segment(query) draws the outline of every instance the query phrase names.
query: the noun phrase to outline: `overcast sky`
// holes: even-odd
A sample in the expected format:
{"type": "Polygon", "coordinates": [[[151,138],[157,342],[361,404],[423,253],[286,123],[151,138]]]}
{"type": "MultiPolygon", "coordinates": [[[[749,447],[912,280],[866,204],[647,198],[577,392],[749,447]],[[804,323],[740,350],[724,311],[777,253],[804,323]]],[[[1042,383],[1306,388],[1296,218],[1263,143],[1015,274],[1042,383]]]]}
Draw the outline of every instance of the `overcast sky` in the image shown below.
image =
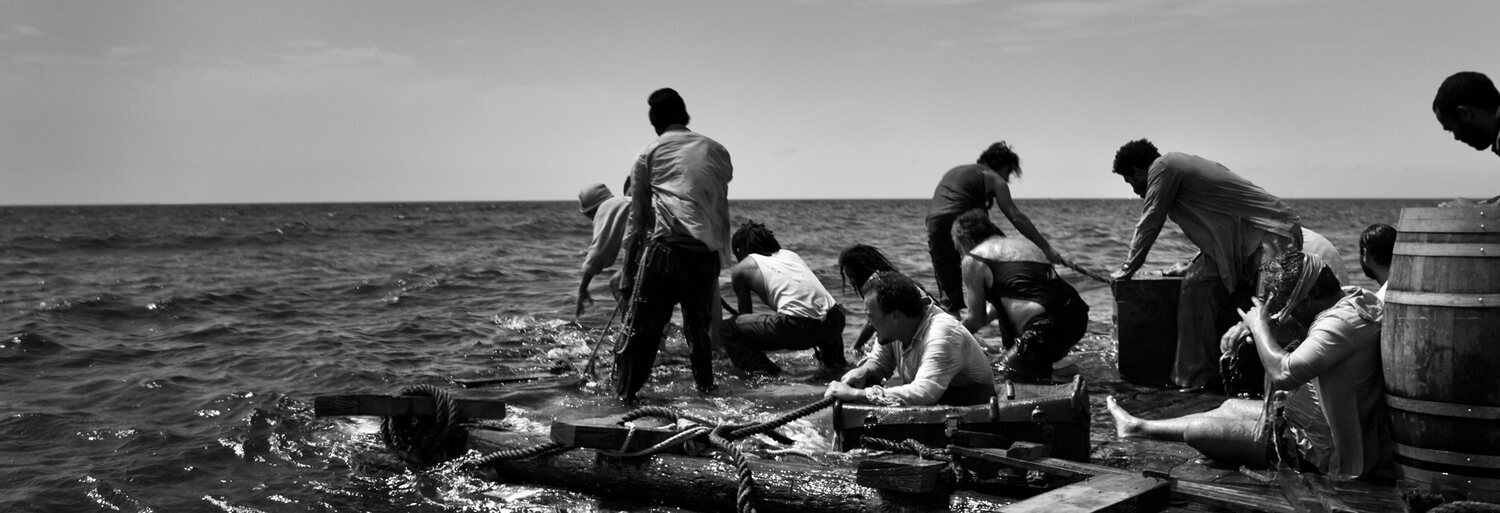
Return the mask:
{"type": "Polygon", "coordinates": [[[984,1],[980,0],[472,1],[106,1],[0,0],[0,204],[571,200],[586,183],[604,182],[617,191],[632,160],[653,138],[644,98],[658,86],[682,92],[697,130],[728,146],[736,168],[730,198],[926,198],[944,170],[973,160],[988,143],[1006,139],[1022,157],[1024,176],[1012,184],[1018,198],[1130,197],[1130,189],[1108,170],[1115,150],[1125,141],[1146,136],[1163,149],[1212,158],[1282,197],[1450,197],[1500,194],[1500,158],[1459,144],[1442,131],[1429,109],[1437,85],[1451,72],[1475,69],[1500,79],[1500,1],[1249,0],[984,1]]]}

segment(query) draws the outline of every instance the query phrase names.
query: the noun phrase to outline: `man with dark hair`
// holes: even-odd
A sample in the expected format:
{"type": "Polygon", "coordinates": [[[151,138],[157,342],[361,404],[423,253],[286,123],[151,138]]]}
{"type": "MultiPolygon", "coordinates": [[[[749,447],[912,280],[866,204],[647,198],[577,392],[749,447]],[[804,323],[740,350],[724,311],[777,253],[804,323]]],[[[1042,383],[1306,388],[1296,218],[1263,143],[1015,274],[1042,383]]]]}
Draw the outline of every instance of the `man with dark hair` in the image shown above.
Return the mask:
{"type": "Polygon", "coordinates": [[[1073,287],[1060,277],[1039,249],[1024,239],[1008,237],[990,221],[983,211],[973,210],[958,217],[953,228],[953,238],[964,254],[962,269],[965,294],[970,306],[961,322],[971,332],[976,332],[993,320],[1000,324],[1005,352],[999,363],[1001,374],[1014,381],[1043,382],[1051,379],[1054,363],[1067,355],[1070,349],[1086,334],[1089,307],[1073,287]],[[993,306],[994,316],[983,306],[987,303],[993,306]]]}
{"type": "Polygon", "coordinates": [[[930,303],[911,279],[893,270],[876,273],[863,287],[869,321],[879,334],[877,345],[858,367],[848,372],[838,381],[830,382],[824,396],[846,401],[888,405],[969,405],[982,403],[994,396],[994,375],[981,345],[958,320],[930,303]],[[881,386],[882,381],[894,375],[901,378],[903,384],[886,388],[881,386]]]}
{"type": "Polygon", "coordinates": [[[840,371],[847,367],[842,336],[846,321],[843,310],[804,261],[795,252],[781,247],[773,232],[761,224],[749,220],[733,234],[733,254],[740,260],[730,271],[732,286],[738,300],[739,313],[724,322],[722,332],[723,348],[737,368],[752,372],[776,374],[782,370],[766,356],[765,351],[814,349],[815,355],[827,370],[840,371]],[[772,313],[754,313],[754,295],[773,308],[772,313]]]}
{"type": "Polygon", "coordinates": [[[1433,102],[1433,111],[1444,130],[1450,132],[1455,139],[1478,150],[1491,150],[1500,156],[1500,145],[1496,142],[1500,134],[1500,92],[1488,77],[1478,72],[1464,71],[1449,76],[1440,86],[1433,102]]]}
{"type": "Polygon", "coordinates": [[[961,256],[953,243],[950,232],[954,219],[965,212],[975,209],[988,210],[993,202],[1021,234],[1038,246],[1052,263],[1062,263],[1062,258],[1035,227],[1026,215],[1019,210],[1011,196],[1008,184],[1009,177],[1021,175],[1019,158],[1009,145],[1002,141],[990,145],[979,157],[975,163],[955,167],[944,174],[936,188],[929,206],[926,221],[929,249],[940,294],[946,299],[948,312],[956,314],[966,306],[962,291],[960,266],[961,256]]]}
{"type": "MultiPolygon", "coordinates": [[[[1500,156],[1500,92],[1489,78],[1480,72],[1464,71],[1449,76],[1440,85],[1433,102],[1433,112],[1444,130],[1452,134],[1453,138],[1480,151],[1489,150],[1500,156]]],[[[1441,203],[1440,206],[1453,207],[1480,205],[1492,205],[1500,202],[1500,195],[1484,200],[1473,200],[1461,198],[1441,203]]]]}
{"type": "MultiPolygon", "coordinates": [[[[614,264],[617,259],[626,227],[630,204],[629,197],[615,197],[605,184],[598,183],[585,187],[579,194],[580,212],[593,221],[593,235],[582,266],[582,274],[577,293],[575,316],[583,316],[586,306],[594,302],[587,288],[593,277],[614,264]]],[[[612,290],[618,298],[619,274],[609,282],[612,290]]]]}
{"type": "Polygon", "coordinates": [[[1220,334],[1239,321],[1235,308],[1248,308],[1251,295],[1264,293],[1266,274],[1261,269],[1274,266],[1284,254],[1302,251],[1302,234],[1297,214],[1283,201],[1217,163],[1197,156],[1178,153],[1160,154],[1153,144],[1143,138],[1123,145],[1116,154],[1112,171],[1121,176],[1144,201],[1143,212],[1136,226],[1127,261],[1113,275],[1113,279],[1128,279],[1142,266],[1166,220],[1170,218],[1200,251],[1186,267],[1180,295],[1178,318],[1178,342],[1173,375],[1175,385],[1192,390],[1214,389],[1222,385],[1218,367],[1220,334]]]}
{"type": "Polygon", "coordinates": [[[648,98],[650,121],[659,137],[638,156],[631,172],[632,195],[631,218],[625,237],[628,258],[621,290],[627,295],[626,342],[616,356],[616,393],[627,402],[635,400],[638,391],[649,377],[665,328],[677,303],[682,305],[684,337],[690,348],[689,360],[698,390],[707,394],[715,387],[712,366],[712,330],[716,328],[718,313],[718,275],[721,264],[729,263],[729,225],[727,186],[733,175],[729,152],[718,142],[688,129],[689,116],[682,97],[670,88],[655,90],[648,98]]]}
{"type": "Polygon", "coordinates": [[[1375,295],[1384,302],[1393,254],[1394,245],[1397,237],[1397,231],[1389,225],[1376,223],[1369,226],[1361,233],[1359,244],[1361,268],[1366,276],[1381,285],[1375,295]]]}

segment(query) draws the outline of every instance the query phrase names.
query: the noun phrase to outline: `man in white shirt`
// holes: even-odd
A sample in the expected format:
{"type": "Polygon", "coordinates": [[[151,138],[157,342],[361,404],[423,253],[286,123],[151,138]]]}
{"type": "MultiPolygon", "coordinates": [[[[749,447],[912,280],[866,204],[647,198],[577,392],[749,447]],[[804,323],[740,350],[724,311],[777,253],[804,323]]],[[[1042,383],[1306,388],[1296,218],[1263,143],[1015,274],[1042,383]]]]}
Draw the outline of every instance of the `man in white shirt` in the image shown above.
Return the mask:
{"type": "Polygon", "coordinates": [[[842,338],[845,321],[844,311],[798,254],[781,247],[773,232],[761,224],[749,220],[733,234],[732,249],[739,262],[730,271],[732,286],[738,300],[738,314],[723,323],[722,336],[724,349],[736,367],[751,372],[778,374],[782,369],[767,357],[765,351],[814,349],[817,358],[827,370],[840,371],[847,367],[842,338]],[[773,308],[771,313],[754,313],[754,295],[773,308]]]}
{"type": "MultiPolygon", "coordinates": [[[[584,188],[579,195],[581,213],[591,219],[593,226],[591,242],[581,268],[581,278],[577,294],[575,316],[583,316],[586,306],[594,302],[587,288],[594,277],[612,265],[617,259],[626,227],[630,204],[629,197],[615,197],[604,183],[596,183],[584,188]]],[[[618,279],[610,279],[611,290],[618,296],[618,279]]]]}
{"type": "Polygon", "coordinates": [[[840,380],[829,383],[824,395],[846,401],[893,406],[954,405],[969,405],[982,403],[994,396],[994,374],[983,348],[959,320],[930,303],[912,280],[897,272],[885,271],[876,274],[865,286],[864,292],[869,322],[875,326],[879,342],[859,366],[845,374],[840,380]],[[884,388],[880,383],[893,376],[899,377],[904,384],[884,388]]]}

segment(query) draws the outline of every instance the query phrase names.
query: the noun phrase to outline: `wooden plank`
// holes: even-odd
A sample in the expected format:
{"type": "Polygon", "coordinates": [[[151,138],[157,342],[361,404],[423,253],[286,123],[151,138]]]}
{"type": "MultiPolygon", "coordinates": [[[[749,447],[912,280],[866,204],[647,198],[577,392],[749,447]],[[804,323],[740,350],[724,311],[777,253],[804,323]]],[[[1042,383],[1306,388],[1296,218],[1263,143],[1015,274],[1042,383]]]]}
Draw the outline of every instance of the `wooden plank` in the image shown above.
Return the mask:
{"type": "MultiPolygon", "coordinates": [[[[1202,504],[1235,509],[1276,513],[1295,513],[1282,497],[1270,486],[1256,486],[1254,491],[1195,482],[1178,480],[1174,485],[1174,494],[1184,499],[1202,504]]],[[[1134,474],[1128,470],[1055,458],[1045,458],[1034,461],[1026,461],[1010,457],[995,449],[975,449],[959,447],[949,447],[950,452],[957,456],[1030,470],[1035,470],[1064,477],[1088,477],[1107,474],[1134,474]]]]}
{"type": "Polygon", "coordinates": [[[1329,513],[1317,499],[1316,494],[1311,491],[1302,479],[1300,474],[1288,468],[1283,467],[1276,470],[1276,480],[1284,497],[1296,513],[1329,513]]]}
{"type": "Polygon", "coordinates": [[[941,476],[946,470],[948,462],[927,460],[911,455],[893,455],[879,458],[860,461],[856,471],[856,484],[882,490],[910,493],[930,493],[938,490],[941,476]]]}
{"type": "Polygon", "coordinates": [[[1098,476],[1017,502],[1000,510],[1006,513],[1093,513],[1156,512],[1161,511],[1170,505],[1172,492],[1171,480],[1152,477],[1118,474],[1107,474],[1098,476]]]}
{"type": "Polygon", "coordinates": [[[560,375],[556,372],[544,371],[538,371],[491,376],[463,378],[457,377],[449,378],[453,383],[463,387],[476,387],[533,381],[556,378],[560,375]]]}
{"type": "Polygon", "coordinates": [[[978,447],[1001,448],[1009,447],[1013,445],[1012,441],[1004,437],[994,434],[982,432],[963,430],[956,430],[950,437],[950,444],[968,447],[978,447]]]}
{"type": "MultiPolygon", "coordinates": [[[[314,398],[315,417],[350,415],[375,416],[431,416],[436,414],[437,408],[434,399],[428,396],[393,396],[363,394],[322,396],[314,398]]],[[[505,417],[506,404],[501,401],[486,400],[456,399],[455,404],[459,417],[471,419],[499,419],[505,417]]]]}
{"type": "Polygon", "coordinates": [[[1346,504],[1342,499],[1339,492],[1333,488],[1325,475],[1309,474],[1302,477],[1308,483],[1311,490],[1318,498],[1326,510],[1332,513],[1357,513],[1358,510],[1346,504]]]}
{"type": "MultiPolygon", "coordinates": [[[[550,435],[553,441],[573,447],[625,452],[634,452],[644,450],[675,436],[678,432],[674,427],[663,426],[658,419],[639,419],[633,422],[634,428],[621,424],[618,417],[604,417],[567,421],[559,420],[552,423],[550,435]]],[[[685,450],[679,443],[670,447],[664,448],[664,452],[676,454],[685,454],[685,450]]]]}

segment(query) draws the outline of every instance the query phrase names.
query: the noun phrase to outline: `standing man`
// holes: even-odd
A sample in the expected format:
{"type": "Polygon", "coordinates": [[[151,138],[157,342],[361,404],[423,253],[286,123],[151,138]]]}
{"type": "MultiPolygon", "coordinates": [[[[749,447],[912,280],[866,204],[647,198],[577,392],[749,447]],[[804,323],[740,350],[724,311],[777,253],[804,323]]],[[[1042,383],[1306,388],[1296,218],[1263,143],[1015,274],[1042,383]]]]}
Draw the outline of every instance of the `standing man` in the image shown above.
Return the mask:
{"type": "Polygon", "coordinates": [[[631,222],[626,235],[628,257],[621,291],[627,294],[626,343],[616,355],[616,392],[621,400],[631,402],[649,377],[666,326],[677,303],[682,305],[684,336],[690,348],[691,369],[699,392],[708,393],[714,389],[711,331],[719,314],[718,276],[721,265],[730,263],[727,187],[732,177],[731,157],[722,144],[686,128],[690,119],[682,97],[673,89],[663,87],[648,96],[649,120],[659,137],[638,157],[632,170],[631,222]]]}
{"type": "Polygon", "coordinates": [[[1282,255],[1303,250],[1299,216],[1281,200],[1214,161],[1176,152],[1162,156],[1151,142],[1143,139],[1124,144],[1114,157],[1113,172],[1121,176],[1144,201],[1143,212],[1137,224],[1126,263],[1111,276],[1115,279],[1129,279],[1143,264],[1165,221],[1170,218],[1200,251],[1187,267],[1181,288],[1178,317],[1178,343],[1172,380],[1177,386],[1196,391],[1217,389],[1223,385],[1218,366],[1220,333],[1239,321],[1236,308],[1249,308],[1251,297],[1263,292],[1275,273],[1261,272],[1281,260],[1282,255]]]}
{"type": "Polygon", "coordinates": [[[976,163],[955,167],[944,174],[936,188],[929,205],[926,221],[929,249],[935,276],[941,294],[947,301],[947,311],[956,314],[965,307],[960,267],[961,257],[951,237],[951,230],[954,220],[960,215],[972,209],[988,210],[993,202],[1022,235],[1038,246],[1052,263],[1062,263],[1062,257],[1055,252],[1025,214],[1018,209],[1009,191],[1008,179],[1021,174],[1020,159],[1004,141],[991,144],[979,157],[976,163]]]}
{"type": "Polygon", "coordinates": [[[735,366],[749,372],[777,374],[782,370],[764,354],[770,350],[799,350],[812,349],[825,370],[839,372],[847,368],[842,337],[846,314],[799,255],[781,247],[773,232],[761,224],[748,220],[733,235],[733,252],[740,261],[730,271],[732,287],[738,299],[739,313],[723,324],[722,337],[725,350],[735,366]],[[770,313],[753,313],[755,295],[774,310],[770,313]]]}
{"type": "MultiPolygon", "coordinates": [[[[577,293],[575,317],[582,316],[586,307],[594,302],[588,290],[591,280],[605,269],[613,265],[617,258],[626,227],[630,204],[629,197],[615,197],[604,183],[596,183],[584,188],[579,195],[581,213],[593,221],[593,236],[582,265],[580,282],[577,293]]],[[[618,279],[610,279],[611,289],[618,299],[618,279]]]]}

